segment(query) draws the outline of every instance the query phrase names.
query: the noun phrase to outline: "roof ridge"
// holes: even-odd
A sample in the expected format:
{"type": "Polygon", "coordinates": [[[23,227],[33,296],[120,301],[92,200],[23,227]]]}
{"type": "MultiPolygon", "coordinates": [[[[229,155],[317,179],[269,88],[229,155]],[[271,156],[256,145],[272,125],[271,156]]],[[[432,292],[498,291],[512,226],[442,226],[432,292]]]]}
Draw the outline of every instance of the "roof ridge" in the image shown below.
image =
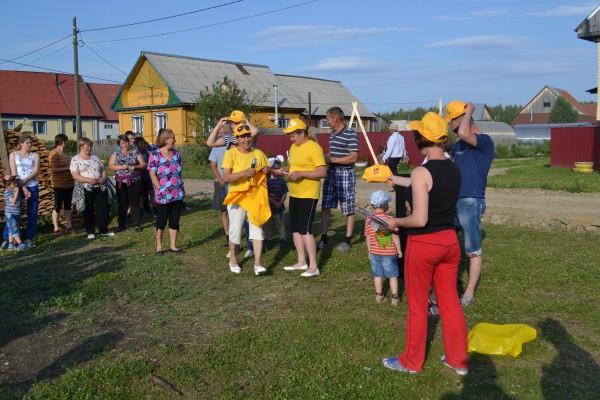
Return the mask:
{"type": "Polygon", "coordinates": [[[257,67],[270,68],[266,65],[239,62],[220,60],[208,59],[181,55],[171,54],[154,52],[142,50],[141,53],[143,55],[155,55],[159,56],[168,57],[187,59],[199,61],[211,62],[224,63],[234,65],[241,65],[257,67]]]}

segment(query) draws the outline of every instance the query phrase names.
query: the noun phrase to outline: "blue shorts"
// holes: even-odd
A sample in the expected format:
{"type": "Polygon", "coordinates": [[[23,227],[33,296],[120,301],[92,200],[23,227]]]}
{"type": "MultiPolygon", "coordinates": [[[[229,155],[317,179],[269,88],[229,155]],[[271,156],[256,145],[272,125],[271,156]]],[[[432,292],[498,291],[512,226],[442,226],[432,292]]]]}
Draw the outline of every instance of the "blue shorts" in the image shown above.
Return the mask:
{"type": "Polygon", "coordinates": [[[12,237],[20,236],[20,233],[19,220],[17,216],[13,214],[5,214],[6,226],[8,230],[8,234],[12,237]]]}
{"type": "Polygon", "coordinates": [[[479,198],[460,198],[457,203],[457,218],[456,225],[463,233],[465,251],[468,257],[477,257],[482,255],[482,251],[481,242],[482,238],[481,229],[481,221],[486,208],[486,204],[485,199],[479,198]]]}
{"type": "Polygon", "coordinates": [[[331,209],[336,208],[339,200],[341,212],[345,215],[352,215],[355,211],[355,196],[356,176],[353,166],[346,168],[329,168],[323,184],[323,195],[322,208],[331,209]]]}
{"type": "Polygon", "coordinates": [[[399,272],[398,265],[397,261],[398,259],[396,255],[387,256],[381,255],[371,254],[371,262],[373,277],[395,278],[399,276],[399,272]]]}

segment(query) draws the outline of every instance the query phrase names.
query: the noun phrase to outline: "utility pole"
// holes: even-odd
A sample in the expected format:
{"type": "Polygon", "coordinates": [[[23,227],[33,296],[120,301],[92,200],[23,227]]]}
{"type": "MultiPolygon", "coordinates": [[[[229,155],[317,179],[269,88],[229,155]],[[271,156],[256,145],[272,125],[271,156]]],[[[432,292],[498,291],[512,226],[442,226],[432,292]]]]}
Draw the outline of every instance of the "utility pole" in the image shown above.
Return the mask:
{"type": "Polygon", "coordinates": [[[76,125],[76,134],[78,140],[82,138],[82,126],[81,122],[80,101],[79,81],[78,58],[78,40],[77,36],[78,32],[76,24],[76,16],[73,19],[73,39],[74,61],[74,73],[75,97],[76,119],[75,123],[76,125]]]}

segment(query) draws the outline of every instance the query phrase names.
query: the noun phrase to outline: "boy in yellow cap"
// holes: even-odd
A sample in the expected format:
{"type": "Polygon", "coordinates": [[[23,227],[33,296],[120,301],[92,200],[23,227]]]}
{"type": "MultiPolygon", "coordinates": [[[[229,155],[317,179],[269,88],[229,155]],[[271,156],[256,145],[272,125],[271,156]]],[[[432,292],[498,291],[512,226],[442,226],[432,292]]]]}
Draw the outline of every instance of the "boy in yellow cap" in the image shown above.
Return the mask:
{"type": "Polygon", "coordinates": [[[474,302],[474,292],[480,276],[482,267],[481,228],[481,221],[486,208],[485,191],[489,170],[494,157],[494,144],[490,136],[482,133],[478,128],[472,117],[475,108],[472,102],[464,102],[455,100],[446,105],[446,120],[451,123],[451,128],[457,135],[459,139],[453,146],[454,161],[461,173],[461,187],[457,207],[457,218],[458,224],[463,233],[465,250],[469,261],[469,281],[466,289],[461,298],[461,305],[465,307],[474,302]]]}

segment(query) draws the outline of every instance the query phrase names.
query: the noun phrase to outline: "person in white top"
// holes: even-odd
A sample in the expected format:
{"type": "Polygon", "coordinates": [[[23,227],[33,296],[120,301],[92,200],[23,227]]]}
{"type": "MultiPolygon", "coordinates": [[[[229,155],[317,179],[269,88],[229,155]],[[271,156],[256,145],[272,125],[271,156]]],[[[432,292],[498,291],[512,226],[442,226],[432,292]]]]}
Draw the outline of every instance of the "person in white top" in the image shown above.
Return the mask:
{"type": "Polygon", "coordinates": [[[398,164],[404,160],[406,156],[406,150],[403,136],[398,132],[398,123],[392,122],[389,127],[391,134],[387,142],[387,147],[385,152],[383,156],[383,161],[387,163],[391,170],[394,175],[398,176],[398,164]]]}
{"type": "MultiPolygon", "coordinates": [[[[17,175],[20,179],[23,185],[23,191],[26,198],[27,210],[27,226],[24,237],[27,247],[36,247],[33,240],[37,229],[39,198],[39,189],[37,177],[40,167],[40,159],[39,154],[31,151],[34,134],[31,132],[23,132],[19,138],[20,150],[13,152],[9,155],[9,163],[11,175],[17,175]]],[[[8,240],[8,230],[4,229],[4,241],[8,240]]]]}

